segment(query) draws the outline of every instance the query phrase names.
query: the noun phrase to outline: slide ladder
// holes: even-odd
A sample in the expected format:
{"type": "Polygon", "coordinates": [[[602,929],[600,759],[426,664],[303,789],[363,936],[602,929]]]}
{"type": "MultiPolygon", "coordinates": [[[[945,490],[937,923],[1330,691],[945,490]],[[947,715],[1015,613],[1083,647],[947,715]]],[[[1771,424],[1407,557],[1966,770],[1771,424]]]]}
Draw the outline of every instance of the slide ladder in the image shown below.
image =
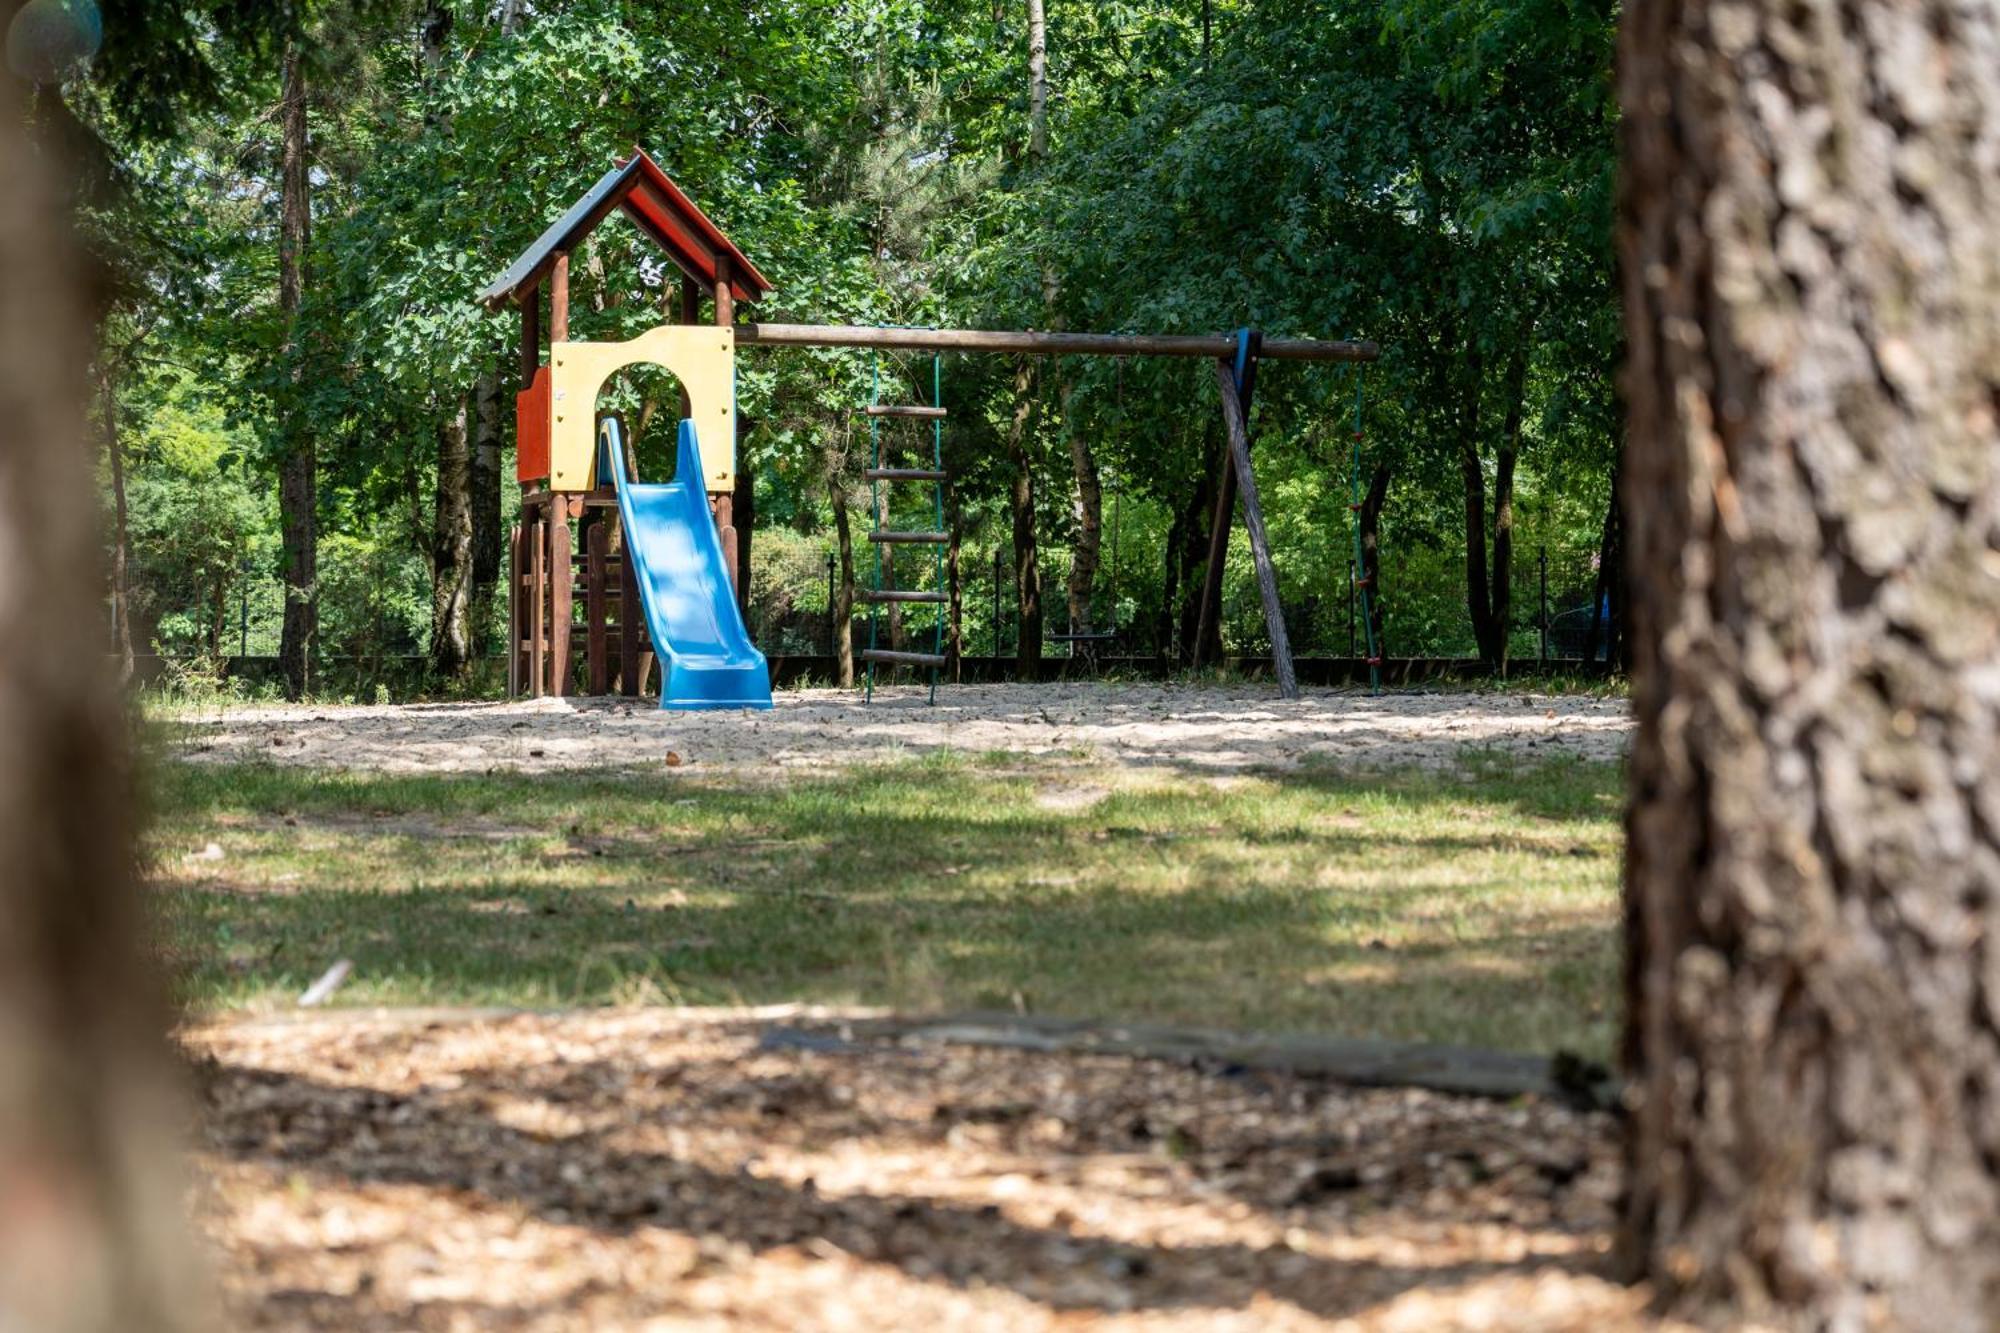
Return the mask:
{"type": "Polygon", "coordinates": [[[637,584],[654,653],[660,666],[660,696],[663,709],[771,708],[769,669],[765,659],[751,644],[738,607],[718,533],[709,510],[695,425],[686,419],[680,422],[675,482],[647,485],[628,479],[622,430],[614,417],[600,423],[599,477],[610,476],[616,487],[626,558],[637,584]]]}
{"type": "Polygon", "coordinates": [[[942,461],[942,433],[947,414],[941,403],[941,357],[932,357],[932,404],[883,404],[880,355],[874,357],[871,400],[866,409],[870,431],[870,465],[863,475],[870,485],[872,531],[867,536],[875,551],[873,585],[858,594],[869,607],[869,646],[859,655],[868,666],[865,697],[872,701],[877,665],[929,668],[929,703],[935,703],[940,670],[946,663],[944,636],[951,599],[944,551],[950,539],[945,520],[944,484],[949,478],[942,461]],[[935,609],[929,653],[880,647],[880,608],[927,604],[935,609]],[[931,423],[931,464],[929,468],[885,466],[884,423],[897,419],[912,419],[931,423]],[[898,529],[887,525],[891,509],[882,490],[884,484],[923,483],[931,487],[932,528],[898,529]],[[895,545],[932,546],[933,576],[930,590],[890,587],[891,550],[895,545]]]}

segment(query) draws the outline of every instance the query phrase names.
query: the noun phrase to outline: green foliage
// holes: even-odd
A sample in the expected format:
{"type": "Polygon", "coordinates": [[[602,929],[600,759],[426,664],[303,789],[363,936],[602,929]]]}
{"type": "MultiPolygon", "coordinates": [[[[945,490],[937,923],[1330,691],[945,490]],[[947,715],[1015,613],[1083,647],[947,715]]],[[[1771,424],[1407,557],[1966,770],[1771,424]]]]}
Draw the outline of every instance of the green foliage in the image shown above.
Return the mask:
{"type": "MultiPolygon", "coordinates": [[[[1585,602],[1617,439],[1611,373],[1618,349],[1609,247],[1613,123],[1609,0],[1216,0],[1213,42],[1204,50],[1199,10],[1165,0],[1050,0],[1051,153],[1028,160],[1025,5],[951,0],[673,7],[589,0],[523,6],[509,29],[498,5],[335,2],[283,7],[309,39],[314,210],[307,297],[294,346],[276,310],[276,51],[285,34],[272,6],[122,3],[98,66],[64,91],[124,182],[91,213],[91,229],[118,272],[111,342],[143,350],[114,369],[135,448],[131,501],[136,580],[171,652],[214,650],[214,596],[252,569],[260,622],[275,626],[274,462],[283,424],[306,420],[319,440],[325,651],[375,661],[424,651],[436,429],[491,368],[511,395],[516,327],[472,297],[618,157],[643,143],[776,283],[753,319],[1199,332],[1253,325],[1275,335],[1370,337],[1385,349],[1367,377],[1361,465],[1396,465],[1383,525],[1390,646],[1395,653],[1467,653],[1461,455],[1472,450],[1490,489],[1515,349],[1527,347],[1516,513],[1516,651],[1534,644],[1536,551],[1547,547],[1556,610],[1585,602]],[[194,421],[218,450],[212,478],[162,450],[194,421]]],[[[1212,382],[1200,363],[1076,359],[1037,366],[1028,419],[1051,624],[1058,629],[1076,522],[1069,439],[1090,441],[1123,516],[1096,598],[1136,650],[1165,647],[1188,587],[1166,587],[1168,553],[1222,447],[1212,382]]],[[[743,460],[758,476],[757,630],[774,650],[811,642],[831,536],[831,482],[853,483],[872,363],[857,353],[751,352],[740,358],[743,460]]],[[[1282,594],[1303,652],[1346,651],[1352,371],[1269,364],[1261,377],[1254,427],[1282,594]]],[[[1016,408],[1011,364],[968,357],[946,364],[947,450],[964,510],[969,643],[989,644],[991,551],[1008,543],[1003,436],[1016,408]]],[[[679,281],[632,226],[610,219],[573,264],[573,337],[626,338],[659,320],[679,281]]],[[[1254,653],[1265,631],[1240,538],[1226,567],[1225,642],[1254,653]]],[[[633,379],[602,405],[670,417],[671,392],[633,379]]],[[[891,380],[928,367],[888,360],[891,380]]]]}

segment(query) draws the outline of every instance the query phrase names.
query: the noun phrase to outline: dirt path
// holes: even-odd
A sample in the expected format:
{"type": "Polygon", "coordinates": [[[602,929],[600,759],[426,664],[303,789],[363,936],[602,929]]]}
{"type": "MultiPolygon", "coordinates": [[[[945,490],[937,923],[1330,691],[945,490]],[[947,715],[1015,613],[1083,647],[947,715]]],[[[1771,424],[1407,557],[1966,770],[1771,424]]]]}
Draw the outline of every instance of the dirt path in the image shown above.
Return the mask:
{"type": "Polygon", "coordinates": [[[1139,766],[1160,764],[1221,771],[1312,762],[1443,765],[1484,750],[1527,757],[1617,758],[1624,752],[1631,725],[1625,701],[1522,693],[1449,694],[1312,691],[1299,701],[1281,702],[1269,688],[1156,685],[1054,684],[953,687],[941,690],[937,707],[927,707],[921,690],[893,688],[865,706],[856,694],[808,690],[782,694],[771,712],[664,713],[647,705],[596,700],[366,707],[258,707],[188,717],[176,728],[175,753],[205,761],[269,760],[282,763],[384,771],[472,771],[672,764],[695,767],[817,767],[945,749],[971,753],[1003,751],[1139,766]]]}
{"type": "Polygon", "coordinates": [[[231,1314],[245,1327],[296,1329],[1049,1329],[1054,1328],[1607,1330],[1642,1327],[1637,1295],[1599,1278],[1617,1175],[1610,1122],[1529,1098],[1505,1104],[1408,1091],[1358,1090],[1300,1076],[1099,1056],[848,1042],[830,1029],[655,1010],[570,1015],[217,1024],[187,1033],[203,1092],[200,1198],[231,1314]]]}

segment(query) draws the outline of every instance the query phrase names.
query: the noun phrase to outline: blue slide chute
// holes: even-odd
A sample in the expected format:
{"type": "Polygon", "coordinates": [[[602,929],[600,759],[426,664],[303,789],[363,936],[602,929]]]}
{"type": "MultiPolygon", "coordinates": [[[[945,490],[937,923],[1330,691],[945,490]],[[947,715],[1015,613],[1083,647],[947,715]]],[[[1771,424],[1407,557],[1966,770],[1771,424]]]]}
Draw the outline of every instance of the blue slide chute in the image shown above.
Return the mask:
{"type": "Polygon", "coordinates": [[[601,466],[615,481],[624,535],[624,553],[636,576],[653,649],[661,669],[661,706],[666,709],[771,708],[769,670],[764,656],[752,646],[742,620],[701,481],[704,475],[693,421],[680,422],[675,482],[648,485],[627,480],[622,435],[616,419],[605,419],[600,426],[601,466]]]}

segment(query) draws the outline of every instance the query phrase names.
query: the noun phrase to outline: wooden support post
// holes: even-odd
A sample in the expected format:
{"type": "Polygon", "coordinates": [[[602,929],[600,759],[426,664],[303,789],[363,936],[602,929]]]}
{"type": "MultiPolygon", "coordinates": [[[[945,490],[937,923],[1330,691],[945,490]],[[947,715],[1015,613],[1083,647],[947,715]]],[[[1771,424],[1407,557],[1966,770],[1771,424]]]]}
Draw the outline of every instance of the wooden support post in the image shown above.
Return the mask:
{"type": "Polygon", "coordinates": [[[609,692],[609,671],[607,629],[607,580],[609,519],[605,512],[600,511],[588,519],[585,531],[586,563],[586,669],[588,694],[601,697],[609,692]]]}
{"type": "Polygon", "coordinates": [[[727,253],[717,253],[715,260],[714,321],[717,327],[731,327],[734,323],[733,286],[733,272],[732,261],[727,253]]]}
{"type": "Polygon", "coordinates": [[[540,284],[535,284],[524,289],[520,295],[521,323],[521,336],[519,353],[521,386],[524,390],[531,384],[540,365],[541,313],[540,284]]]}
{"type": "Polygon", "coordinates": [[[574,503],[567,496],[552,497],[549,528],[550,618],[550,666],[549,693],[557,697],[567,696],[571,690],[573,603],[572,541],[570,519],[574,503]]]}
{"type": "MultiPolygon", "coordinates": [[[[730,572],[730,588],[736,589],[736,604],[741,607],[749,593],[736,550],[736,496],[732,494],[712,494],[708,499],[708,511],[716,517],[716,534],[722,538],[722,560],[730,572]]],[[[716,328],[727,328],[736,321],[736,293],[730,284],[735,279],[728,254],[717,254],[716,259],[716,328]]],[[[730,450],[736,449],[736,440],[730,440],[730,450]]],[[[743,520],[751,518],[747,511],[743,520]]]]}
{"type": "Polygon", "coordinates": [[[618,564],[619,586],[620,693],[627,697],[637,697],[642,689],[643,665],[641,661],[640,632],[642,612],[636,574],[627,543],[621,540],[618,564]]]}
{"type": "Polygon", "coordinates": [[[719,536],[725,565],[734,591],[740,602],[742,595],[739,572],[738,532],[734,524],[734,493],[717,492],[709,494],[709,503],[719,536]]]}
{"type": "Polygon", "coordinates": [[[517,523],[510,527],[508,540],[509,560],[509,594],[507,648],[507,694],[510,699],[519,697],[522,692],[523,666],[521,645],[522,621],[522,527],[517,523]]]}
{"type": "Polygon", "coordinates": [[[529,574],[527,591],[528,601],[528,694],[540,698],[545,692],[546,634],[547,627],[546,612],[547,524],[538,505],[527,531],[529,574]]]}
{"type": "Polygon", "coordinates": [[[567,252],[557,252],[551,272],[550,338],[552,343],[569,340],[569,279],[570,257],[567,252]]]}
{"type": "Polygon", "coordinates": [[[1256,484],[1250,461],[1247,422],[1237,390],[1234,372],[1229,362],[1220,360],[1216,366],[1230,455],[1237,476],[1239,501],[1249,537],[1281,698],[1298,699],[1299,691],[1281,606],[1256,484]]]}

